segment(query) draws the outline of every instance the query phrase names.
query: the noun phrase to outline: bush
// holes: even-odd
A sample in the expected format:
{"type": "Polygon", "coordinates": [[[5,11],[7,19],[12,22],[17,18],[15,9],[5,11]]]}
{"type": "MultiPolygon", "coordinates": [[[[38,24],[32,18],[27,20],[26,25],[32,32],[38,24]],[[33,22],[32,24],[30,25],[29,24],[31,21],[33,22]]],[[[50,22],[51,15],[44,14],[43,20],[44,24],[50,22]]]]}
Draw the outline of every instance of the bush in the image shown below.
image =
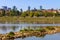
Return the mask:
{"type": "Polygon", "coordinates": [[[36,31],[45,32],[47,31],[43,28],[38,28],[40,29],[36,29],[36,31]]]}
{"type": "Polygon", "coordinates": [[[22,30],[19,30],[23,32],[24,31],[35,31],[32,29],[26,29],[22,30]]]}
{"type": "Polygon", "coordinates": [[[28,29],[24,29],[24,31],[28,31],[28,29]]]}
{"type": "Polygon", "coordinates": [[[10,32],[8,35],[11,37],[15,35],[14,32],[10,32]]]}
{"type": "Polygon", "coordinates": [[[55,30],[55,28],[53,27],[45,27],[50,30],[55,30]]]}
{"type": "Polygon", "coordinates": [[[28,29],[22,29],[24,30],[19,30],[22,31],[28,31],[28,29]]]}

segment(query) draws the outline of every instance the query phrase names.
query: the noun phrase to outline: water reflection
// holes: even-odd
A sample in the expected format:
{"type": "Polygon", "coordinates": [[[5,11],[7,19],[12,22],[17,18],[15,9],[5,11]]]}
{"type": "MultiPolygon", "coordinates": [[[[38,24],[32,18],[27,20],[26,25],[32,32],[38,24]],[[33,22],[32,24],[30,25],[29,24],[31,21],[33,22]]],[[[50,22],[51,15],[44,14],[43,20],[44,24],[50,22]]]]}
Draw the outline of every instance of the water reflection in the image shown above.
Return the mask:
{"type": "Polygon", "coordinates": [[[20,26],[7,26],[9,27],[5,26],[0,26],[0,34],[10,33],[8,32],[12,31],[15,32],[20,30],[19,27],[20,26]]]}
{"type": "Polygon", "coordinates": [[[42,27],[49,26],[60,26],[60,24],[0,24],[0,33],[2,34],[9,33],[11,31],[16,32],[20,30],[21,29],[28,28],[29,27],[34,29],[38,28],[42,26],[42,27]]]}
{"type": "Polygon", "coordinates": [[[0,27],[3,31],[6,31],[7,27],[6,29],[6,26],[1,26],[3,27],[0,27]]]}

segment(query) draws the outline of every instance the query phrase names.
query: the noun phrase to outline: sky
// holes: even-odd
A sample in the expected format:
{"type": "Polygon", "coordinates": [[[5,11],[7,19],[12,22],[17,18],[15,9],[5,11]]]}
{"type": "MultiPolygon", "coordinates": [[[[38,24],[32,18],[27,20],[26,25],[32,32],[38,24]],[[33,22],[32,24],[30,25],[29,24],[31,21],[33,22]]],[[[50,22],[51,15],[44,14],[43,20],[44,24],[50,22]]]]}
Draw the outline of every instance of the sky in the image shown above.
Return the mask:
{"type": "Polygon", "coordinates": [[[28,6],[32,7],[31,8],[31,9],[35,8],[39,9],[40,7],[40,5],[42,5],[44,9],[49,9],[53,8],[56,9],[60,9],[60,0],[0,0],[0,8],[2,8],[2,6],[7,6],[13,8],[11,7],[16,6],[18,8],[16,9],[21,9],[22,7],[23,10],[27,10],[28,6]]]}

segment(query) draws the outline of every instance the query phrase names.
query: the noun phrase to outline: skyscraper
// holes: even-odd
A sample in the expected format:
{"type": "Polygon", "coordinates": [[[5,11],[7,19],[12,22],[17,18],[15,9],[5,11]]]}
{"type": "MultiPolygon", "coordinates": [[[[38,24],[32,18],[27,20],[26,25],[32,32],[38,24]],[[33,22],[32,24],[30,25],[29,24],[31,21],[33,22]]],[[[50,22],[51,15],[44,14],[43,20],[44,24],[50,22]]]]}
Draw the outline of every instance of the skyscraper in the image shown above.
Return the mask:
{"type": "Polygon", "coordinates": [[[7,6],[2,6],[4,10],[7,10],[7,6]]]}
{"type": "Polygon", "coordinates": [[[13,10],[16,11],[17,10],[16,6],[13,6],[13,10]]]}
{"type": "Polygon", "coordinates": [[[41,11],[43,9],[41,5],[40,8],[41,11]]]}
{"type": "Polygon", "coordinates": [[[28,6],[28,12],[30,15],[30,6],[28,6]]]}
{"type": "Polygon", "coordinates": [[[28,10],[30,11],[30,6],[28,6],[28,10]]]}

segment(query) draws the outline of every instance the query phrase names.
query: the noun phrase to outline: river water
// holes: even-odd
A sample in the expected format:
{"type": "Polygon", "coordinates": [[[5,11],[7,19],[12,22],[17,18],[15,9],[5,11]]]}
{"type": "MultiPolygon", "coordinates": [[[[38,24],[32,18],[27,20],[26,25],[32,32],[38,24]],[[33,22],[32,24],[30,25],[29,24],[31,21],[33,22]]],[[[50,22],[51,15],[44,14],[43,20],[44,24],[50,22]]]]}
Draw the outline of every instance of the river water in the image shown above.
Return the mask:
{"type": "Polygon", "coordinates": [[[20,30],[21,29],[29,27],[37,27],[44,26],[42,27],[47,26],[60,26],[60,24],[30,24],[24,23],[26,24],[0,24],[0,33],[2,34],[9,33],[11,31],[16,32],[20,30]]]}
{"type": "MultiPolygon", "coordinates": [[[[20,31],[18,30],[25,28],[30,27],[34,28],[32,27],[40,27],[43,26],[41,27],[50,26],[60,26],[60,24],[30,24],[26,23],[14,24],[6,24],[8,23],[2,24],[0,22],[0,34],[4,34],[8,33],[12,31],[15,32],[20,31]]],[[[42,37],[31,36],[33,37],[20,38],[14,39],[15,40],[60,40],[60,33],[56,33],[58,34],[46,35],[42,37]]]]}

